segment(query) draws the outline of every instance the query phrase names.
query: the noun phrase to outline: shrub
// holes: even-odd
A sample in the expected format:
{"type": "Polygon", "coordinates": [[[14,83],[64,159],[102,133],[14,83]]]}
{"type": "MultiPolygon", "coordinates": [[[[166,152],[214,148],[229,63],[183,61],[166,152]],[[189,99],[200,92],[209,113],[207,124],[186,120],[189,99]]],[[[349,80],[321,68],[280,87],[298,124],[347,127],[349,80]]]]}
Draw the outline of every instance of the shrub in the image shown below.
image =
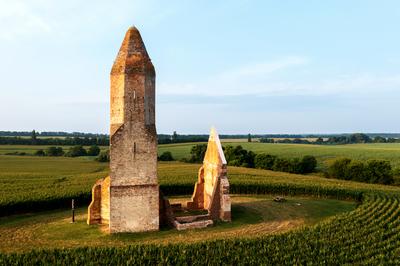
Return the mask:
{"type": "Polygon", "coordinates": [[[205,144],[198,144],[192,147],[190,152],[191,156],[188,160],[188,162],[194,163],[197,162],[202,162],[204,158],[207,149],[207,145],[205,144]]]}
{"type": "Polygon", "coordinates": [[[45,153],[46,153],[47,156],[60,156],[64,155],[64,151],[63,151],[62,147],[56,147],[52,146],[52,147],[47,148],[45,153]]]}
{"type": "Polygon", "coordinates": [[[67,152],[66,156],[71,157],[87,156],[87,152],[81,145],[77,145],[75,146],[70,147],[69,151],[67,152]]]}
{"type": "Polygon", "coordinates": [[[345,179],[347,180],[351,180],[364,182],[368,182],[368,179],[365,173],[365,165],[363,162],[356,160],[352,160],[347,166],[345,170],[345,179]]]}
{"type": "Polygon", "coordinates": [[[5,155],[13,155],[22,156],[26,155],[26,152],[22,152],[14,151],[16,152],[5,153],[5,155]]]}
{"type": "Polygon", "coordinates": [[[289,172],[293,169],[292,164],[289,159],[281,158],[277,158],[274,162],[273,168],[272,168],[274,171],[289,172]]]}
{"type": "Polygon", "coordinates": [[[317,161],[315,157],[310,155],[307,155],[303,157],[301,161],[301,171],[298,173],[310,173],[314,172],[317,165],[317,161]]]}
{"type": "Polygon", "coordinates": [[[287,161],[289,161],[289,173],[295,173],[299,174],[303,173],[303,166],[302,161],[298,158],[293,158],[287,161]]]}
{"type": "Polygon", "coordinates": [[[254,162],[256,168],[263,169],[272,170],[276,156],[271,155],[263,153],[259,154],[258,153],[255,157],[254,162]]]}
{"type": "Polygon", "coordinates": [[[158,158],[159,161],[173,161],[174,159],[171,152],[167,151],[166,151],[162,153],[158,158]]]}
{"type": "Polygon", "coordinates": [[[225,147],[224,152],[228,165],[235,166],[249,167],[252,168],[254,167],[254,162],[255,154],[251,151],[244,150],[243,147],[239,145],[235,147],[229,145],[225,147]]]}
{"type": "Polygon", "coordinates": [[[328,176],[331,177],[341,179],[345,179],[346,174],[346,170],[348,165],[351,161],[351,159],[345,158],[341,158],[337,159],[329,166],[328,171],[328,176]]]}
{"type": "Polygon", "coordinates": [[[391,184],[394,182],[392,170],[391,166],[389,161],[383,160],[377,160],[373,159],[367,161],[366,166],[365,173],[370,183],[391,184]]]}
{"type": "Polygon", "coordinates": [[[394,181],[393,176],[393,172],[389,161],[383,160],[377,160],[375,159],[369,160],[365,163],[355,160],[351,160],[347,158],[342,158],[334,161],[334,162],[328,169],[328,176],[334,178],[350,180],[373,183],[386,184],[392,184],[394,181]]]}
{"type": "Polygon", "coordinates": [[[109,150],[107,150],[102,152],[101,152],[97,158],[96,157],[96,161],[101,162],[109,162],[110,160],[109,150]]]}
{"type": "Polygon", "coordinates": [[[36,156],[44,156],[47,154],[43,151],[45,150],[40,149],[38,150],[33,154],[36,156]]]}
{"type": "Polygon", "coordinates": [[[100,149],[97,145],[94,145],[90,146],[87,152],[87,155],[90,156],[95,156],[99,155],[100,151],[100,149]]]}

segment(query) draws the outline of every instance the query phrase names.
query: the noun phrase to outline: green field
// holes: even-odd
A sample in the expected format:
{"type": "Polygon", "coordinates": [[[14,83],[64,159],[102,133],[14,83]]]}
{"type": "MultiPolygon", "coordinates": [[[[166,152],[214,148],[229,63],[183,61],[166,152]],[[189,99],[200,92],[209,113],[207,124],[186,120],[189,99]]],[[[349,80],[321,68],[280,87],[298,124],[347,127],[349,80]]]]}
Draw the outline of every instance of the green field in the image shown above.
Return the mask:
{"type": "MultiPolygon", "coordinates": [[[[111,265],[120,264],[190,264],[199,263],[198,256],[205,258],[199,264],[236,264],[244,258],[251,264],[289,265],[308,264],[400,264],[400,187],[379,185],[324,178],[317,175],[300,175],[264,170],[228,166],[228,174],[231,186],[230,191],[234,196],[233,214],[238,218],[231,224],[223,224],[204,230],[187,231],[181,234],[173,230],[166,230],[156,233],[108,236],[100,233],[98,227],[89,227],[84,224],[86,206],[90,197],[90,190],[96,179],[108,175],[108,164],[96,162],[90,157],[67,158],[62,157],[9,156],[0,154],[0,217],[0,233],[2,240],[0,246],[0,264],[48,264],[79,265],[100,262],[111,265]],[[69,208],[71,198],[77,199],[78,211],[78,223],[69,225],[69,212],[64,210],[37,212],[42,209],[69,208]],[[289,199],[288,204],[275,205],[271,200],[272,195],[286,195],[289,199]],[[15,210],[25,213],[11,216],[5,216],[15,210]],[[3,254],[15,251],[24,252],[23,254],[3,254]],[[90,246],[81,249],[77,246],[90,246]],[[27,252],[32,247],[35,251],[27,252]]],[[[373,144],[334,146],[323,146],[288,144],[243,143],[244,147],[259,152],[263,151],[289,157],[310,154],[325,162],[337,155],[363,159],[374,158],[389,159],[393,165],[398,165],[397,144],[373,144]]],[[[159,163],[158,172],[161,190],[168,195],[188,195],[192,192],[199,165],[175,162],[159,163]]],[[[189,144],[179,145],[160,145],[160,151],[167,150],[185,157],[190,148],[189,144]]],[[[2,148],[21,148],[25,147],[7,146],[2,148]]]]}
{"type": "MultiPolygon", "coordinates": [[[[333,159],[339,157],[346,157],[363,160],[372,159],[385,159],[390,161],[393,167],[400,167],[400,143],[385,143],[363,144],[331,145],[290,144],[268,143],[251,142],[253,143],[235,141],[233,142],[223,142],[223,146],[230,145],[234,146],[239,145],[243,146],[246,150],[251,150],[256,153],[265,153],[285,157],[300,157],[306,155],[312,155],[316,157],[319,162],[319,167],[325,167],[328,162],[333,159]]],[[[181,143],[179,144],[171,144],[159,145],[159,154],[166,151],[170,151],[176,160],[189,157],[191,147],[200,143],[181,143]]],[[[46,149],[48,146],[22,145],[0,145],[0,155],[17,151],[32,154],[39,149],[46,149]]],[[[68,150],[69,146],[62,146],[64,150],[68,150]]],[[[107,147],[101,147],[102,150],[109,148],[107,147]]]]}
{"type": "MultiPolygon", "coordinates": [[[[28,155],[33,155],[38,149],[47,150],[45,149],[51,146],[39,145],[0,145],[0,155],[4,155],[8,153],[17,152],[24,152],[28,155]]],[[[72,146],[61,146],[65,152],[72,146]]],[[[108,149],[108,146],[100,146],[100,150],[104,150],[108,149]]],[[[89,146],[84,146],[85,149],[89,148],[89,146]]],[[[53,145],[56,146],[58,145],[53,145]]]]}
{"type": "MultiPolygon", "coordinates": [[[[331,160],[338,157],[348,157],[354,159],[366,160],[369,159],[385,159],[390,161],[393,167],[400,167],[400,143],[364,144],[331,145],[290,144],[266,143],[250,142],[224,142],[222,146],[231,145],[233,146],[240,145],[245,149],[250,150],[256,153],[265,153],[285,157],[301,157],[305,155],[314,155],[320,163],[320,167],[322,167],[331,160]]],[[[166,151],[170,151],[175,159],[179,159],[189,157],[191,147],[198,143],[185,143],[181,144],[175,144],[159,145],[159,153],[166,151]]]]}
{"type": "MultiPolygon", "coordinates": [[[[76,223],[71,224],[71,215],[70,211],[47,212],[29,215],[0,218],[0,235],[4,238],[0,243],[0,252],[24,252],[32,250],[32,248],[76,247],[89,246],[125,246],[133,244],[145,244],[156,243],[160,244],[177,243],[193,243],[208,240],[234,238],[240,236],[253,238],[274,233],[280,233],[306,225],[310,226],[333,215],[352,210],[356,207],[354,202],[334,200],[333,199],[319,200],[311,198],[297,197],[289,197],[286,202],[280,203],[272,201],[272,197],[264,196],[232,196],[232,209],[233,221],[229,223],[222,223],[205,229],[181,231],[166,228],[159,232],[112,235],[103,232],[99,226],[90,226],[86,224],[87,208],[79,208],[76,213],[76,223]]],[[[174,202],[182,202],[190,198],[172,198],[174,202]]]]}

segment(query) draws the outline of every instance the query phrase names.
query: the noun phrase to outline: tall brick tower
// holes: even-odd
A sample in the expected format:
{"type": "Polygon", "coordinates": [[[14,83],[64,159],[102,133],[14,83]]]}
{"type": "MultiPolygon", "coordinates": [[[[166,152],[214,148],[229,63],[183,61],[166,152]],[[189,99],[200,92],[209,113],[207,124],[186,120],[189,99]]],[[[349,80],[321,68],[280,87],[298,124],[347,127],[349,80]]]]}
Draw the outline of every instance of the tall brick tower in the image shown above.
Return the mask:
{"type": "Polygon", "coordinates": [[[139,32],[135,27],[131,27],[127,32],[111,71],[111,102],[110,111],[111,115],[110,136],[110,207],[109,226],[110,232],[134,232],[159,230],[159,189],[157,177],[157,138],[155,122],[155,71],[139,32]]]}

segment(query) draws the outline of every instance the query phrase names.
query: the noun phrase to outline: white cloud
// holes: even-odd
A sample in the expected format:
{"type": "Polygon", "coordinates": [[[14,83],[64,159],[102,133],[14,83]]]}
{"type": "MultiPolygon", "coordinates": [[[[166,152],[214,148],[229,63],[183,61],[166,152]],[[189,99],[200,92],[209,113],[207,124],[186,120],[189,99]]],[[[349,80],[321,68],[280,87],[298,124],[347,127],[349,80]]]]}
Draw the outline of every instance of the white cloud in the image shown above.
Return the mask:
{"type": "Polygon", "coordinates": [[[41,16],[35,13],[32,6],[29,2],[16,0],[14,1],[0,0],[0,39],[11,40],[19,36],[37,34],[35,33],[51,32],[51,27],[48,22],[41,16]]]}
{"type": "Polygon", "coordinates": [[[231,69],[223,72],[200,83],[179,84],[161,83],[160,85],[159,94],[199,95],[231,95],[254,94],[259,94],[265,92],[267,90],[280,91],[281,89],[279,84],[274,84],[274,88],[267,85],[271,85],[271,79],[275,73],[285,71],[294,67],[305,65],[310,61],[305,57],[295,56],[290,57],[286,57],[270,62],[258,62],[231,69]]]}
{"type": "Polygon", "coordinates": [[[46,0],[0,0],[0,40],[5,40],[10,41],[33,36],[43,37],[44,34],[50,34],[49,36],[55,38],[64,37],[67,39],[76,39],[80,40],[88,31],[99,30],[112,30],[115,25],[128,27],[133,24],[146,21],[146,26],[150,27],[158,24],[174,14],[175,10],[166,4],[162,7],[154,1],[124,0],[117,0],[113,1],[105,0],[89,0],[85,1],[77,0],[62,1],[46,0]]]}
{"type": "Polygon", "coordinates": [[[271,62],[260,62],[229,70],[201,82],[181,84],[161,83],[158,90],[159,95],[171,94],[176,95],[230,96],[249,95],[270,96],[317,95],[341,95],[339,94],[371,96],[384,92],[397,91],[400,86],[400,74],[383,76],[369,73],[362,73],[356,74],[325,77],[312,77],[312,71],[307,71],[307,77],[301,77],[300,71],[309,67],[309,60],[305,57],[296,56],[298,57],[287,57],[271,62]]]}
{"type": "Polygon", "coordinates": [[[295,56],[287,57],[275,61],[269,62],[260,62],[246,65],[239,68],[230,70],[221,74],[219,78],[225,80],[234,80],[251,77],[258,76],[268,75],[274,72],[295,66],[303,65],[307,64],[309,60],[305,57],[295,56]]]}

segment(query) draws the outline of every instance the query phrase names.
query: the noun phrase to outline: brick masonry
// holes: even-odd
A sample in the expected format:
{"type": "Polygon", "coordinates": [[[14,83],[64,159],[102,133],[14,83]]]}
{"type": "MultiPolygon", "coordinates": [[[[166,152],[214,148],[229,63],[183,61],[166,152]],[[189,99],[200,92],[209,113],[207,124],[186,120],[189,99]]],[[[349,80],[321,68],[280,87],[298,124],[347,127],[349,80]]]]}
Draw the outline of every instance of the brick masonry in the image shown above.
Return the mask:
{"type": "Polygon", "coordinates": [[[111,71],[110,79],[111,83],[110,104],[110,177],[96,183],[93,189],[93,200],[89,208],[88,224],[99,223],[108,224],[110,233],[151,231],[159,229],[159,189],[157,175],[157,136],[155,124],[155,71],[138,30],[133,26],[127,32],[111,71]],[[101,193],[97,193],[100,187],[101,193]]]}
{"type": "Polygon", "coordinates": [[[231,202],[229,194],[229,183],[227,175],[227,164],[218,135],[215,129],[213,127],[211,130],[206,152],[202,167],[199,169],[198,178],[191,201],[186,204],[189,209],[207,209],[212,220],[231,221],[231,202]]]}

